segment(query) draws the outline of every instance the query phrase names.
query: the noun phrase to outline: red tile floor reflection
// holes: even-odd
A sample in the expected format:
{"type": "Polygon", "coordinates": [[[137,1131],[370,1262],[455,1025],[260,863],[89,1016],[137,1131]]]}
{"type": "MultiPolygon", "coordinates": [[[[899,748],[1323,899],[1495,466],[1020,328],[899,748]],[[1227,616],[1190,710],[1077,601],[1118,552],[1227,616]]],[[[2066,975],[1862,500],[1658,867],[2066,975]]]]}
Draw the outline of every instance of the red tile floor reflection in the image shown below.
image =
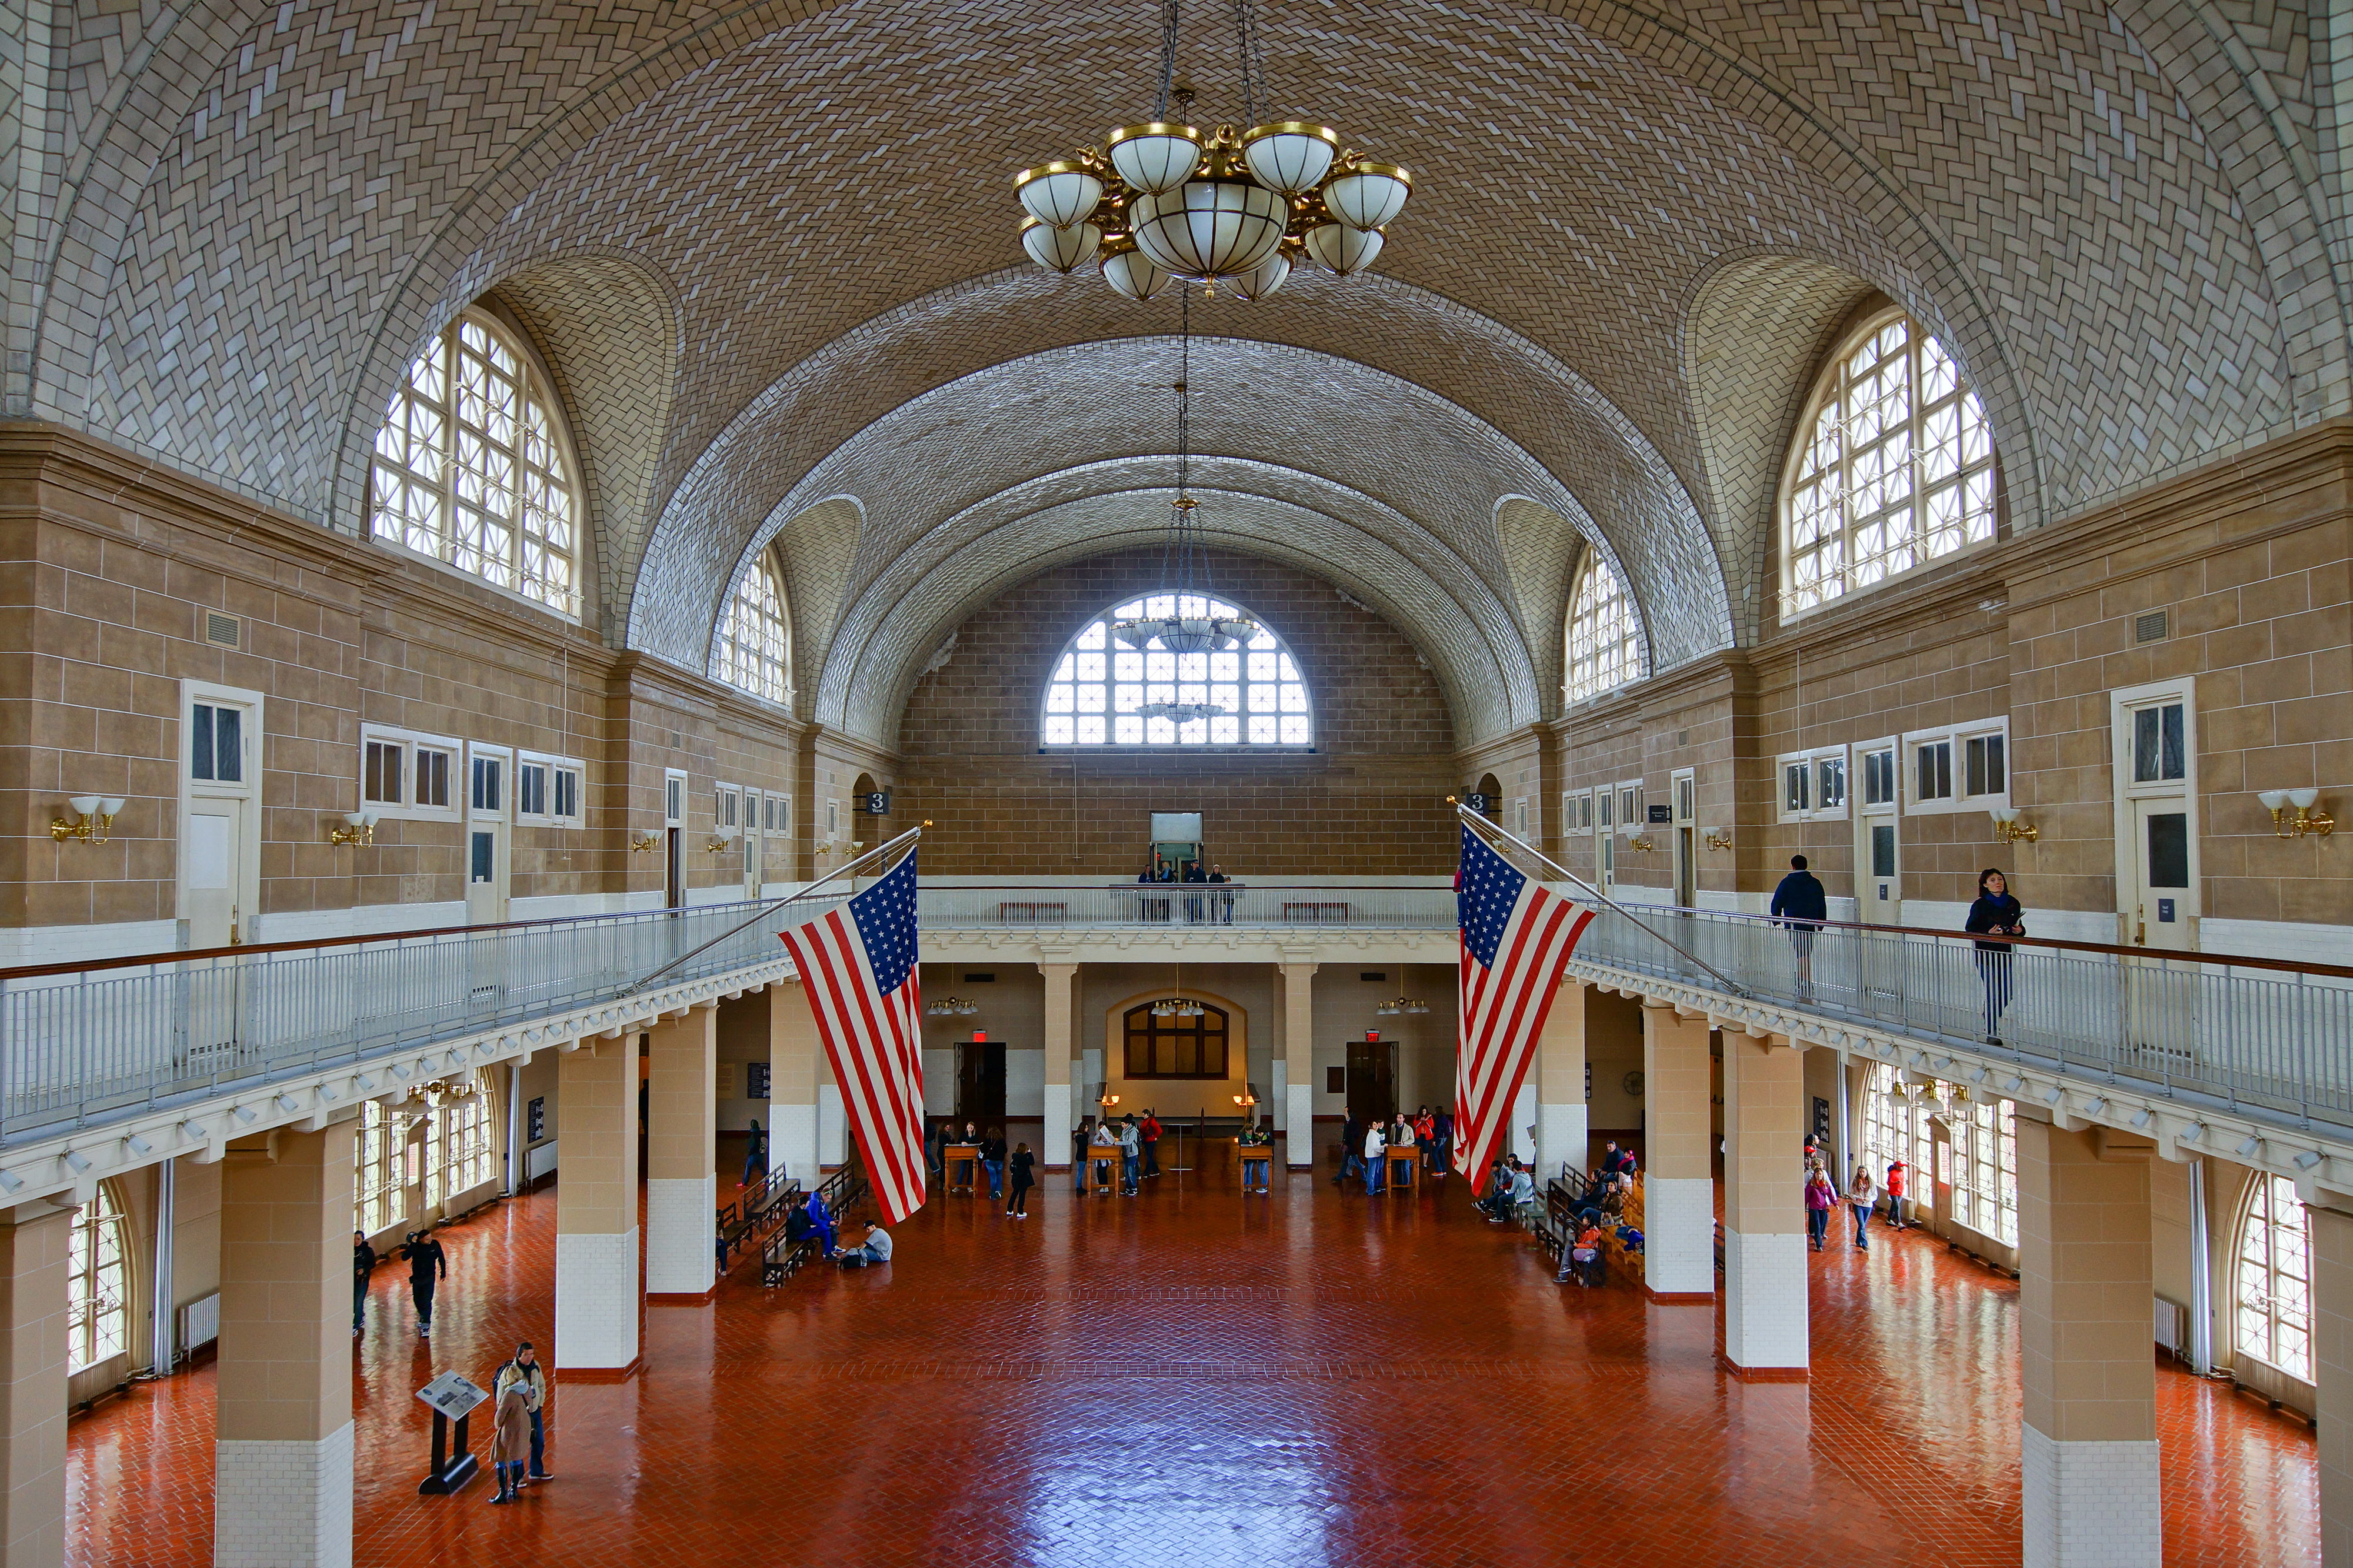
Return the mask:
{"type": "MultiPolygon", "coordinates": [[[[1712,1308],[1649,1306],[1621,1281],[1600,1292],[1556,1289],[1542,1254],[1472,1213],[1459,1181],[1442,1194],[1371,1199],[1301,1174],[1246,1201],[1221,1172],[1152,1182],[1141,1200],[1077,1198],[1050,1181],[1018,1224],[984,1201],[938,1199],[899,1234],[896,1263],[860,1274],[819,1269],[776,1291],[731,1282],[710,1305],[647,1310],[647,1372],[632,1384],[562,1387],[551,1412],[553,1482],[499,1510],[480,1480],[456,1499],[417,1497],[428,1420],[410,1392],[448,1367],[483,1380],[521,1335],[548,1345],[554,1193],[499,1206],[446,1234],[452,1263],[430,1348],[415,1338],[402,1284],[382,1271],[356,1356],[358,1564],[1107,1564],[1535,1563],[2014,1564],[2019,1561],[2017,1297],[2012,1284],[1915,1235],[1813,1258],[1816,1373],[1810,1386],[1742,1386],[1715,1371],[1712,1308]]],[[[2159,1371],[2168,1562],[2201,1564],[2317,1563],[2315,1448],[2308,1429],[2221,1386],[2159,1371]]],[[[88,1565],[209,1563],[213,1377],[206,1368],[110,1403],[70,1427],[70,1562],[88,1565]]]]}

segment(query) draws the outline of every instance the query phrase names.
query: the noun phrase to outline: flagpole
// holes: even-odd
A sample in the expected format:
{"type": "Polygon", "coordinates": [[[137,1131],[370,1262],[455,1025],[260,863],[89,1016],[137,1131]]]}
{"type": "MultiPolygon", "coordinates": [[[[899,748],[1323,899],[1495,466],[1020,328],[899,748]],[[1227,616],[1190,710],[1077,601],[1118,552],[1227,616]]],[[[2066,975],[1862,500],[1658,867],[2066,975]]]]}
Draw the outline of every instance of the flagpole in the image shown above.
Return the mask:
{"type": "Polygon", "coordinates": [[[857,857],[791,895],[761,902],[749,918],[646,974],[617,994],[625,997],[643,988],[650,981],[765,919],[775,910],[810,898],[819,888],[846,874],[854,875],[859,867],[886,855],[902,845],[919,838],[926,824],[910,829],[881,845],[857,857]]]}
{"type": "Polygon", "coordinates": [[[1592,901],[1615,911],[1663,944],[1714,977],[1736,994],[1747,997],[1749,990],[1657,931],[1628,910],[1540,851],[1462,803],[1455,803],[1459,818],[1483,837],[1493,834],[1520,849],[1563,879],[1584,890],[1592,901]]]}

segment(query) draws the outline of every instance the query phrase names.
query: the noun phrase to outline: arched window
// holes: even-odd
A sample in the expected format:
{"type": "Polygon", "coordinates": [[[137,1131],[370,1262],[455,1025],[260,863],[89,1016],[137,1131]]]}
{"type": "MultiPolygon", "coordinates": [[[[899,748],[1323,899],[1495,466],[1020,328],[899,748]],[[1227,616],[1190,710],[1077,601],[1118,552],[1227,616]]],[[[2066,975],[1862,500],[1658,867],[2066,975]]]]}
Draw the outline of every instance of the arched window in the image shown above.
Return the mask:
{"type": "Polygon", "coordinates": [[[526,347],[502,322],[478,309],[459,314],[415,363],[389,402],[372,470],[372,530],[375,535],[577,619],[578,471],[554,401],[526,347]]]}
{"type": "Polygon", "coordinates": [[[354,1228],[372,1237],[406,1217],[401,1183],[401,1149],[405,1142],[406,1123],[391,1112],[379,1099],[364,1101],[363,1115],[354,1133],[354,1228]]]}
{"type": "Polygon", "coordinates": [[[765,551],[742,579],[729,603],[720,633],[720,679],[754,695],[782,705],[789,700],[788,633],[784,597],[772,555],[765,551]]]}
{"type": "Polygon", "coordinates": [[[1877,317],[1842,344],[1815,392],[1789,463],[1781,511],[1782,615],[1794,616],[1996,536],[1997,485],[1990,430],[1982,405],[1943,346],[1900,310],[1877,317]]]}
{"type": "Polygon", "coordinates": [[[1285,646],[1263,623],[1245,647],[1225,651],[1178,654],[1167,651],[1155,640],[1142,650],[1117,645],[1110,634],[1112,622],[1142,616],[1236,617],[1249,614],[1223,600],[1195,595],[1159,594],[1127,601],[1093,618],[1065,648],[1049,679],[1040,722],[1044,745],[1233,746],[1308,747],[1314,742],[1312,707],[1303,675],[1285,646]],[[1182,722],[1137,711],[1149,703],[1207,703],[1225,712],[1182,722]]]}
{"type": "Polygon", "coordinates": [[[1997,1102],[1973,1101],[1952,1120],[1955,1218],[1983,1235],[2014,1247],[2018,1239],[2018,1170],[2013,1102],[2004,1100],[1997,1102]]]}
{"type": "Polygon", "coordinates": [[[1198,1003],[1199,1012],[1191,1016],[1156,1011],[1157,1004],[1147,1003],[1130,1009],[1124,1016],[1124,1076],[1131,1079],[1223,1079],[1229,1076],[1229,1016],[1222,1010],[1198,1003]]]}
{"type": "Polygon", "coordinates": [[[1564,700],[1571,705],[1621,685],[1640,675],[1639,629],[1630,602],[1615,573],[1598,552],[1588,549],[1572,590],[1567,624],[1564,700]]]}
{"type": "Polygon", "coordinates": [[[69,1247],[69,1371],[76,1373],[122,1352],[127,1342],[125,1240],[122,1212],[111,1183],[100,1183],[93,1200],[79,1208],[72,1223],[69,1247]]]}
{"type": "Polygon", "coordinates": [[[2236,1268],[2237,1348],[2301,1380],[2313,1378],[2310,1347],[2310,1249],[2307,1216],[2292,1181],[2279,1176],[2259,1174],[2253,1179],[2247,1212],[2240,1232],[2236,1268]]]}

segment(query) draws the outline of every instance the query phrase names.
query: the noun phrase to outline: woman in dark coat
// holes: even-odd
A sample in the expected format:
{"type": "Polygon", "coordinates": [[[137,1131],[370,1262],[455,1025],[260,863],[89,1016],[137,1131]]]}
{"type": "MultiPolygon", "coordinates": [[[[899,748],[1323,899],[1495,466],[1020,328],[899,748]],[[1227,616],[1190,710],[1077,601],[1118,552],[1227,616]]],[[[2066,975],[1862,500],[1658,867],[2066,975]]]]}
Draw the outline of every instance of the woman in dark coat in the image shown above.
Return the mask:
{"type": "MultiPolygon", "coordinates": [[[[1969,910],[1965,927],[1968,931],[1991,936],[2023,936],[2025,932],[2021,903],[2009,892],[2005,874],[1998,868],[1981,870],[1978,896],[1969,910]]],[[[2012,943],[2000,941],[1977,941],[1975,961],[1984,988],[1987,1044],[1999,1047],[2003,1045],[1999,1036],[1999,1019],[2011,998],[2012,943]]]]}

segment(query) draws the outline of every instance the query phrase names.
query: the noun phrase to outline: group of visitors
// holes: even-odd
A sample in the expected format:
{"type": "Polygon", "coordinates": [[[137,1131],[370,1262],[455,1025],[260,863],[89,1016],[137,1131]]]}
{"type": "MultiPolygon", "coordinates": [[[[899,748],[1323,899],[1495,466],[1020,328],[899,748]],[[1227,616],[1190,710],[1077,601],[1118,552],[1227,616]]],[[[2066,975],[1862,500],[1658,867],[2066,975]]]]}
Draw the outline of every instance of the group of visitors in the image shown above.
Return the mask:
{"type": "MultiPolygon", "coordinates": [[[[1898,1160],[1886,1165],[1883,1182],[1874,1178],[1869,1164],[1858,1164],[1842,1197],[1853,1218],[1852,1245],[1856,1250],[1869,1250],[1868,1226],[1883,1194],[1886,1200],[1888,1229],[1900,1230],[1906,1226],[1905,1205],[1909,1167],[1898,1160]]],[[[1807,1161],[1804,1197],[1810,1242],[1816,1252],[1824,1250],[1830,1214],[1841,1199],[1829,1175],[1824,1161],[1810,1150],[1807,1161]]]]}
{"type": "MultiPolygon", "coordinates": [[[[1985,1038],[1989,1047],[2003,1048],[2000,1022],[2011,999],[2014,942],[2027,933],[2021,903],[2010,889],[2006,874],[1998,868],[1987,868],[1979,873],[1977,895],[1966,917],[1964,930],[1983,939],[1974,942],[1974,960],[1983,990],[1985,1038]]],[[[1788,931],[1796,969],[1796,999],[1802,1004],[1813,1000],[1813,952],[1817,934],[1828,920],[1828,902],[1823,884],[1810,873],[1807,858],[1798,854],[1790,858],[1791,870],[1776,888],[1769,907],[1769,918],[1788,931]]]]}
{"type": "MultiPolygon", "coordinates": [[[[408,1231],[399,1250],[399,1259],[409,1264],[411,1295],[417,1317],[417,1331],[420,1338],[429,1338],[438,1283],[448,1277],[447,1252],[427,1228],[408,1231]]],[[[380,1258],[364,1232],[354,1230],[353,1338],[359,1338],[364,1331],[367,1293],[372,1274],[380,1258]]]]}
{"type": "Polygon", "coordinates": [[[1493,1163],[1486,1195],[1475,1204],[1491,1224],[1504,1224],[1535,1201],[1534,1170],[1514,1154],[1500,1156],[1493,1163]]]}
{"type": "Polygon", "coordinates": [[[1084,1192],[1091,1165],[1098,1174],[1097,1195],[1108,1195],[1113,1173],[1116,1168],[1123,1196],[1139,1196],[1141,1180],[1161,1174],[1156,1148],[1165,1130],[1149,1109],[1140,1118],[1132,1112],[1119,1118],[1083,1118],[1072,1134],[1074,1188],[1084,1192]]]}
{"type": "Polygon", "coordinates": [[[1418,1149],[1419,1168],[1441,1182],[1447,1173],[1455,1134],[1454,1122],[1448,1107],[1441,1105],[1433,1110],[1425,1103],[1410,1118],[1401,1110],[1387,1124],[1376,1120],[1360,1121],[1352,1111],[1344,1121],[1341,1136],[1342,1164],[1333,1184],[1344,1184],[1353,1175],[1362,1175],[1368,1194],[1380,1194],[1386,1183],[1389,1152],[1398,1149],[1418,1149]]]}
{"type": "MultiPolygon", "coordinates": [[[[1135,879],[1141,884],[1226,884],[1230,880],[1219,864],[1205,866],[1198,860],[1187,860],[1179,864],[1156,855],[1135,879]]],[[[1187,923],[1231,923],[1235,897],[1231,891],[1211,894],[1188,894],[1182,900],[1187,923]]],[[[1142,900],[1144,920],[1165,922],[1170,918],[1172,900],[1154,899],[1142,900]]]]}

